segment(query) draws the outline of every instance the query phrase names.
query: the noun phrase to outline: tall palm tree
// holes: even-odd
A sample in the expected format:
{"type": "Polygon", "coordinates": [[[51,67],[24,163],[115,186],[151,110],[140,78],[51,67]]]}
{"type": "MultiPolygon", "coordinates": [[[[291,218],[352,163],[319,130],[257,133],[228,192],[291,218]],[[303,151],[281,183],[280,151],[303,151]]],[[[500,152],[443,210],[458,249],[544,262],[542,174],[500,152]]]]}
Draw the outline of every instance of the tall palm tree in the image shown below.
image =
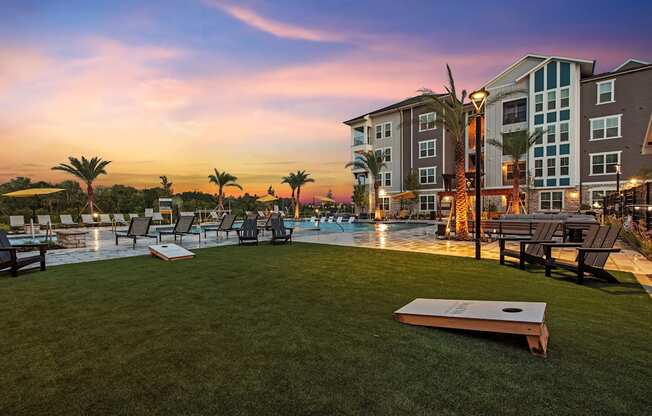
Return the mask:
{"type": "Polygon", "coordinates": [[[367,194],[366,190],[364,185],[358,184],[354,184],[353,186],[352,201],[356,209],[356,213],[358,213],[358,210],[363,211],[366,206],[368,201],[367,194]]]}
{"type": "Polygon", "coordinates": [[[380,220],[380,212],[375,208],[377,207],[378,195],[380,184],[380,172],[386,165],[381,155],[377,154],[373,150],[369,151],[363,152],[355,159],[344,166],[347,168],[351,167],[365,170],[370,174],[373,185],[373,196],[374,194],[373,204],[370,208],[375,212],[375,218],[380,220]]]}
{"type": "Polygon", "coordinates": [[[454,78],[449,65],[446,64],[449,86],[444,86],[446,94],[436,94],[429,90],[420,91],[432,99],[432,106],[437,115],[436,123],[445,129],[447,134],[451,136],[455,142],[455,178],[456,183],[455,200],[455,229],[456,239],[469,239],[468,216],[469,205],[467,196],[465,166],[465,133],[467,126],[467,120],[464,102],[467,96],[466,90],[462,90],[458,98],[454,78]]]}
{"type": "Polygon", "coordinates": [[[161,186],[163,190],[165,195],[170,196],[174,193],[172,187],[173,183],[169,181],[167,176],[164,175],[159,177],[161,181],[161,186]]]}
{"type": "Polygon", "coordinates": [[[103,160],[96,156],[90,159],[87,159],[83,156],[79,159],[75,157],[69,156],[69,163],[62,163],[51,168],[53,170],[64,171],[82,180],[86,186],[88,206],[92,216],[94,212],[94,195],[93,182],[101,175],[107,174],[105,167],[112,162],[111,161],[103,160]]]}
{"type": "Polygon", "coordinates": [[[296,174],[292,172],[286,176],[282,177],[282,179],[281,183],[284,183],[289,185],[291,189],[291,192],[292,208],[294,212],[296,205],[295,195],[297,186],[297,181],[296,174]]]}
{"type": "Polygon", "coordinates": [[[493,139],[488,140],[488,144],[495,146],[501,149],[503,154],[511,157],[513,162],[512,179],[512,213],[516,214],[520,214],[520,171],[519,162],[523,156],[528,154],[530,148],[538,139],[542,137],[543,131],[538,129],[531,133],[526,130],[521,130],[509,135],[503,135],[502,141],[493,139]]]}
{"type": "Polygon", "coordinates": [[[296,197],[295,210],[294,215],[295,219],[300,219],[300,196],[301,188],[308,183],[313,183],[316,181],[312,178],[309,178],[310,174],[305,171],[299,170],[295,173],[296,187],[296,197]]]}
{"type": "Polygon", "coordinates": [[[243,190],[242,186],[237,183],[237,177],[234,176],[225,171],[219,172],[215,167],[214,172],[215,173],[208,176],[209,180],[209,183],[212,183],[218,186],[218,206],[222,211],[224,208],[224,187],[234,187],[243,190]]]}

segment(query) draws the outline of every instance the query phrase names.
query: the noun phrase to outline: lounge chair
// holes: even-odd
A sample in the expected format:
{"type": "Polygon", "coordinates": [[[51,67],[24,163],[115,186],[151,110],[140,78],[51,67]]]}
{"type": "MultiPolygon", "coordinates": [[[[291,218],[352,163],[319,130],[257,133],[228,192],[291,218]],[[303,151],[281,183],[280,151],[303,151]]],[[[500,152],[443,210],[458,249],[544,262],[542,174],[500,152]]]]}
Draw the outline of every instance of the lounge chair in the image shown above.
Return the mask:
{"type": "Polygon", "coordinates": [[[352,216],[348,218],[348,224],[350,224],[354,223],[356,219],[354,218],[356,217],[352,216]]]}
{"type": "Polygon", "coordinates": [[[69,214],[61,214],[60,217],[61,225],[67,227],[76,227],[79,225],[78,223],[73,221],[72,216],[69,214]]]}
{"type": "Polygon", "coordinates": [[[18,270],[29,265],[36,263],[40,263],[40,270],[45,271],[46,269],[46,260],[45,256],[47,249],[47,244],[34,244],[12,245],[11,244],[4,230],[0,230],[0,270],[10,269],[12,276],[17,276],[18,270]],[[18,257],[17,253],[18,249],[27,249],[25,248],[38,249],[39,255],[24,256],[18,257]]]}
{"type": "Polygon", "coordinates": [[[162,240],[163,235],[173,235],[175,242],[178,235],[181,243],[183,235],[198,235],[200,243],[201,241],[201,231],[194,231],[192,229],[195,217],[194,216],[179,216],[177,219],[173,229],[171,230],[159,230],[160,239],[162,240]]]}
{"type": "Polygon", "coordinates": [[[134,218],[138,218],[139,216],[139,214],[134,213],[131,213],[127,214],[130,220],[134,218]]]}
{"type": "Polygon", "coordinates": [[[314,223],[316,221],[316,217],[315,216],[311,216],[313,217],[310,217],[309,222],[314,223]]]}
{"type": "Polygon", "coordinates": [[[335,217],[332,216],[328,217],[328,221],[329,223],[333,223],[334,222],[334,218],[335,217]]]}
{"type": "MultiPolygon", "coordinates": [[[[156,221],[160,224],[164,223],[164,219],[161,213],[159,212],[154,212],[151,217],[153,222],[156,221]]],[[[194,218],[194,215],[193,216],[194,218]]]]}
{"type": "Polygon", "coordinates": [[[82,224],[85,226],[97,226],[101,223],[95,221],[93,218],[93,216],[89,214],[81,214],[81,216],[82,224]]]}
{"type": "Polygon", "coordinates": [[[234,223],[236,219],[236,216],[232,214],[225,214],[222,218],[221,222],[216,225],[207,225],[202,227],[204,231],[205,238],[208,231],[216,231],[216,238],[219,238],[219,232],[225,232],[227,240],[229,237],[229,232],[236,231],[233,227],[234,223]]]}
{"type": "Polygon", "coordinates": [[[577,274],[577,282],[581,284],[583,283],[585,273],[588,272],[594,276],[613,283],[620,283],[617,279],[604,268],[610,253],[617,252],[621,250],[613,247],[622,228],[617,225],[595,225],[588,229],[583,244],[571,243],[549,243],[543,244],[545,255],[545,275],[550,277],[552,268],[559,268],[571,271],[577,274]],[[570,262],[554,258],[552,255],[552,248],[570,248],[568,247],[576,248],[577,252],[576,258],[574,262],[570,262]]]}
{"type": "Polygon", "coordinates": [[[154,212],[152,208],[146,208],[144,214],[145,217],[153,217],[153,214],[154,212]]]}
{"type": "Polygon", "coordinates": [[[343,217],[339,216],[338,215],[336,222],[336,223],[340,224],[338,223],[342,223],[343,219],[343,217]]]}
{"type": "Polygon", "coordinates": [[[53,224],[50,215],[46,214],[44,215],[37,215],[37,221],[40,228],[44,228],[46,229],[53,228],[53,224]]]}
{"type": "Polygon", "coordinates": [[[280,215],[277,213],[270,213],[267,217],[266,219],[257,221],[257,226],[264,234],[264,231],[269,230],[271,229],[271,225],[273,220],[276,218],[280,218],[280,215]]]}
{"type": "Polygon", "coordinates": [[[520,269],[524,269],[526,262],[541,264],[545,264],[544,253],[542,243],[554,243],[553,237],[555,232],[559,225],[559,222],[540,222],[537,226],[531,238],[515,237],[508,237],[502,236],[498,238],[500,251],[499,258],[500,265],[505,265],[505,257],[510,257],[518,259],[520,269]],[[505,247],[506,241],[519,242],[519,250],[512,250],[505,247]]]}
{"type": "Polygon", "coordinates": [[[239,241],[239,245],[246,244],[258,244],[258,237],[259,231],[255,219],[247,218],[239,229],[236,230],[238,237],[239,241]]]}
{"type": "Polygon", "coordinates": [[[113,226],[113,222],[109,214],[99,214],[99,221],[100,225],[104,225],[113,226]]]}
{"type": "Polygon", "coordinates": [[[24,216],[20,215],[21,216],[10,216],[10,226],[13,232],[14,231],[20,230],[22,231],[24,230],[25,224],[24,216]]]}
{"type": "Polygon", "coordinates": [[[271,227],[272,233],[271,244],[274,244],[292,242],[293,228],[289,227],[285,227],[283,219],[279,217],[276,217],[271,220],[271,227]]]}
{"type": "Polygon", "coordinates": [[[114,213],[113,216],[113,220],[115,225],[130,225],[130,222],[127,221],[123,213],[114,213]]]}
{"type": "Polygon", "coordinates": [[[118,246],[119,239],[122,238],[133,239],[133,247],[135,248],[138,238],[145,238],[156,239],[157,243],[160,238],[156,235],[150,235],[149,230],[151,223],[151,218],[147,217],[136,217],[131,219],[127,232],[116,232],[115,237],[115,242],[118,246]]]}

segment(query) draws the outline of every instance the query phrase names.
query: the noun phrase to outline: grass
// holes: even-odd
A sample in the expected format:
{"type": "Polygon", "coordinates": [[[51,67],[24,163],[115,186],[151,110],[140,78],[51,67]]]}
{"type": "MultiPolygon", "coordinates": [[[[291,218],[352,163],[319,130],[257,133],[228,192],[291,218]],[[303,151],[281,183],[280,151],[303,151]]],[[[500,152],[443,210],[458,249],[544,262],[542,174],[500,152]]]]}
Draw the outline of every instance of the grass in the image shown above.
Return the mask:
{"type": "Polygon", "coordinates": [[[227,247],[198,250],[194,260],[171,263],[144,257],[54,267],[46,272],[25,274],[17,279],[0,279],[0,415],[146,414],[151,415],[267,415],[407,414],[411,415],[648,414],[652,401],[647,391],[652,376],[651,301],[630,274],[620,274],[623,285],[576,284],[569,280],[545,278],[541,271],[525,272],[490,261],[477,262],[464,258],[331,246],[296,244],[291,246],[227,247]],[[422,328],[400,324],[392,319],[392,311],[417,297],[536,301],[548,301],[548,320],[551,333],[548,360],[531,356],[524,337],[422,328]]]}

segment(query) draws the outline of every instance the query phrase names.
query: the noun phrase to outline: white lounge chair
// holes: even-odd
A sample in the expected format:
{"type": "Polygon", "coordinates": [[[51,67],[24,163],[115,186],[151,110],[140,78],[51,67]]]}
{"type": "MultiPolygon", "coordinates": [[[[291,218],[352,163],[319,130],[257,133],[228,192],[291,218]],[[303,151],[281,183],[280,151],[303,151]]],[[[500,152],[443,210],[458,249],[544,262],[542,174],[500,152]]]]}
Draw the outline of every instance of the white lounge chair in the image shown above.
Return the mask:
{"type": "Polygon", "coordinates": [[[126,219],[123,213],[114,213],[113,216],[114,223],[117,225],[125,225],[125,226],[129,224],[126,219]]]}
{"type": "Polygon", "coordinates": [[[336,222],[338,223],[342,223],[343,219],[343,217],[339,216],[338,215],[336,222]]]}
{"type": "Polygon", "coordinates": [[[39,226],[42,227],[47,228],[51,228],[52,226],[52,221],[50,215],[44,214],[46,215],[37,215],[37,221],[39,226]]]}
{"type": "Polygon", "coordinates": [[[146,208],[145,211],[144,216],[152,218],[154,213],[153,208],[146,208]]]}
{"type": "Polygon", "coordinates": [[[69,214],[61,214],[60,216],[61,224],[62,226],[71,227],[77,227],[79,224],[73,221],[72,216],[69,214]]]}
{"type": "Polygon", "coordinates": [[[24,216],[20,215],[21,216],[10,216],[10,225],[12,229],[17,229],[24,228],[25,225],[24,216]]]}
{"type": "Polygon", "coordinates": [[[350,218],[349,216],[348,223],[351,224],[355,222],[355,217],[351,216],[350,218]]]}
{"type": "Polygon", "coordinates": [[[100,225],[107,225],[112,226],[113,224],[113,222],[109,214],[99,214],[99,221],[100,225]]]}
{"type": "Polygon", "coordinates": [[[335,217],[332,216],[328,217],[328,221],[329,223],[333,223],[334,222],[334,218],[335,217]]]}
{"type": "Polygon", "coordinates": [[[81,214],[81,216],[82,224],[85,226],[96,226],[100,225],[100,223],[94,220],[92,215],[88,214],[81,214]]]}
{"type": "Polygon", "coordinates": [[[152,218],[152,222],[156,221],[160,224],[163,223],[164,219],[161,213],[159,212],[153,212],[151,218],[152,218]]]}
{"type": "Polygon", "coordinates": [[[316,218],[317,217],[313,216],[309,218],[311,219],[308,221],[312,223],[316,222],[316,218]]]}
{"type": "Polygon", "coordinates": [[[138,218],[139,216],[139,214],[134,213],[131,213],[127,214],[129,218],[129,220],[130,220],[134,218],[138,218]]]}

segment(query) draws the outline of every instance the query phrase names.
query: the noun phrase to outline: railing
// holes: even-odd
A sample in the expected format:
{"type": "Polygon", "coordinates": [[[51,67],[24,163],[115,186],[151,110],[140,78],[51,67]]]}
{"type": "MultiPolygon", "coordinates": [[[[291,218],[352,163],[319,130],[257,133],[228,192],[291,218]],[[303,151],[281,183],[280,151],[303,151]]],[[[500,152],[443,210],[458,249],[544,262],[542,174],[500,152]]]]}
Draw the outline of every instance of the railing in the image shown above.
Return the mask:
{"type": "Polygon", "coordinates": [[[633,220],[648,231],[652,231],[652,181],[640,185],[632,188],[621,190],[620,195],[615,193],[605,196],[603,204],[603,213],[605,216],[612,215],[621,218],[631,216],[633,220]]]}

